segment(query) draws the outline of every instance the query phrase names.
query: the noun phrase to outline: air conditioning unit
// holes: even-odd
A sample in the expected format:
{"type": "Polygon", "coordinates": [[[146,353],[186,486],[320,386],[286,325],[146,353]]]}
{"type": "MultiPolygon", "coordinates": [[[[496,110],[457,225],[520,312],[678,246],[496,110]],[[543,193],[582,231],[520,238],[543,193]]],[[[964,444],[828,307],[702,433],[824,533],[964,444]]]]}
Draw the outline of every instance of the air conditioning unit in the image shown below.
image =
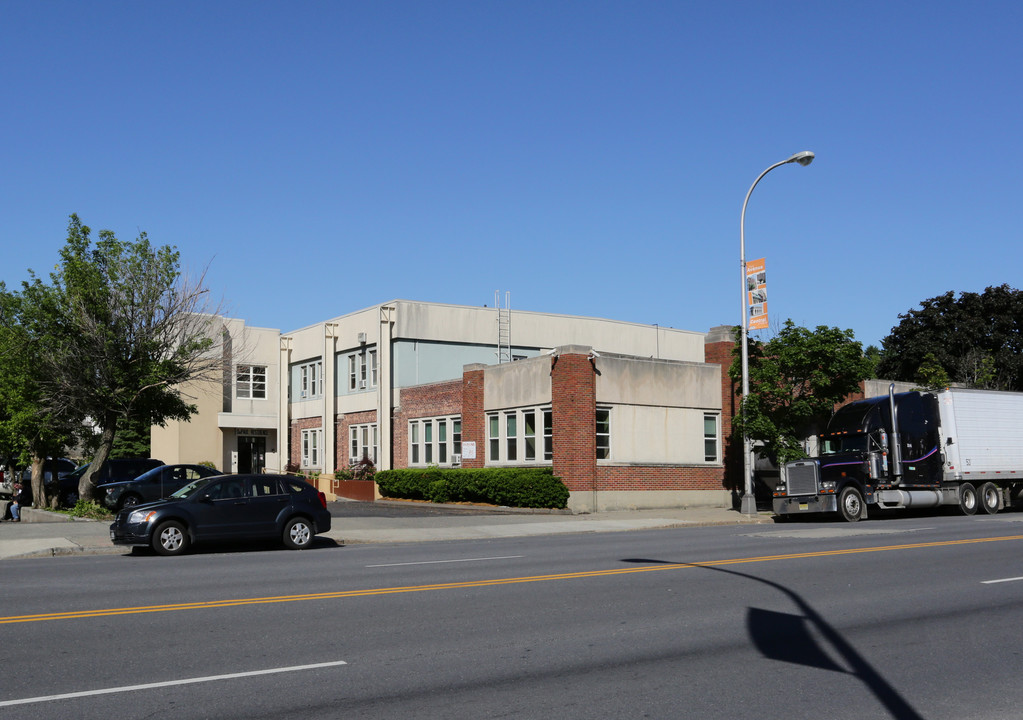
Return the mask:
{"type": "Polygon", "coordinates": [[[367,387],[367,381],[365,380],[360,380],[358,384],[359,389],[366,389],[367,387]]]}
{"type": "Polygon", "coordinates": [[[366,344],[367,340],[367,335],[365,332],[361,332],[357,334],[358,342],[361,344],[366,344]]]}
{"type": "Polygon", "coordinates": [[[453,466],[460,466],[462,457],[461,454],[454,453],[451,457],[453,466]]]}

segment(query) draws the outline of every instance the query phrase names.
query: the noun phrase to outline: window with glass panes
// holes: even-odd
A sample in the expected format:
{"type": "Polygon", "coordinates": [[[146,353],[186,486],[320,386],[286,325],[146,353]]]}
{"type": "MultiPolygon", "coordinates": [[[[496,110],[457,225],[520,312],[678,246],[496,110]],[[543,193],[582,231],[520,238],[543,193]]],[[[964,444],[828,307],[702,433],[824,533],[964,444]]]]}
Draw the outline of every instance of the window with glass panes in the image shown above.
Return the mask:
{"type": "Polygon", "coordinates": [[[715,414],[704,414],[704,433],[705,461],[710,462],[717,462],[719,459],[719,447],[718,416],[715,414]]]}
{"type": "Polygon", "coordinates": [[[549,462],[553,460],[553,435],[552,412],[550,408],[530,407],[488,414],[487,420],[488,462],[528,463],[549,462]]]}
{"type": "Polygon", "coordinates": [[[413,466],[434,464],[443,465],[453,464],[455,455],[461,455],[461,420],[459,416],[449,416],[445,417],[422,418],[409,421],[409,464],[413,466]]]}
{"type": "Polygon", "coordinates": [[[236,397],[240,399],[266,399],[266,382],[267,370],[266,366],[248,365],[238,365],[236,373],[236,397]]]}
{"type": "Polygon", "coordinates": [[[610,408],[596,408],[596,459],[606,459],[610,457],[610,440],[611,436],[610,421],[610,408]]]}
{"type": "Polygon", "coordinates": [[[349,429],[349,464],[355,464],[365,459],[369,459],[375,465],[378,461],[378,425],[374,424],[353,425],[349,429]]]}
{"type": "Polygon", "coordinates": [[[322,430],[318,429],[307,429],[301,431],[301,446],[302,458],[301,456],[302,467],[311,468],[316,468],[320,466],[320,449],[322,437],[322,430]]]}

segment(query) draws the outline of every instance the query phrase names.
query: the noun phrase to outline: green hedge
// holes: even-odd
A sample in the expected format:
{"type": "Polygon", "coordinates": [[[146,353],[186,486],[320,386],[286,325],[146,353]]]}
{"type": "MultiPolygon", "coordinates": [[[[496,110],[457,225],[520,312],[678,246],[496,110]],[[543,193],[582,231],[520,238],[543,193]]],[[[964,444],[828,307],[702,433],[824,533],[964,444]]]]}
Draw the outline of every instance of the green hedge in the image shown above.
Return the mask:
{"type": "Polygon", "coordinates": [[[554,477],[551,468],[503,468],[457,469],[428,468],[424,469],[404,469],[381,471],[374,476],[381,494],[385,497],[439,502],[466,502],[485,503],[513,507],[542,508],[566,508],[569,492],[560,478],[554,477]]]}

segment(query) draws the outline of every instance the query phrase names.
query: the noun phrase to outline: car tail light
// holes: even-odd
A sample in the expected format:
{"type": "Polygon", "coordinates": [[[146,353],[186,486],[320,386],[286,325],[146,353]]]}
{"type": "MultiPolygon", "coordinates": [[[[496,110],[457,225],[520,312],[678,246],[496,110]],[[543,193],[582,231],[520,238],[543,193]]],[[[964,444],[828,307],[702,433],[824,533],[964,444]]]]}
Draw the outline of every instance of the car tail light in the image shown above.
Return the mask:
{"type": "Polygon", "coordinates": [[[325,493],[321,491],[318,491],[318,496],[321,503],[324,509],[327,509],[327,503],[325,493]]]}

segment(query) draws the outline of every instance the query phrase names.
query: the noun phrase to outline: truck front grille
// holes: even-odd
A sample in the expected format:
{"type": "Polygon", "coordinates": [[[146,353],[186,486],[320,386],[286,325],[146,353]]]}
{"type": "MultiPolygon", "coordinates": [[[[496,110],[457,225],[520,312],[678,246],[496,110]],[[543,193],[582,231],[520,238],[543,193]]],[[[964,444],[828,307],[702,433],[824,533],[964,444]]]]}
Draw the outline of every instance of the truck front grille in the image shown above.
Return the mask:
{"type": "Polygon", "coordinates": [[[816,462],[808,461],[800,461],[787,464],[787,489],[788,495],[816,495],[818,491],[818,466],[816,462]]]}

